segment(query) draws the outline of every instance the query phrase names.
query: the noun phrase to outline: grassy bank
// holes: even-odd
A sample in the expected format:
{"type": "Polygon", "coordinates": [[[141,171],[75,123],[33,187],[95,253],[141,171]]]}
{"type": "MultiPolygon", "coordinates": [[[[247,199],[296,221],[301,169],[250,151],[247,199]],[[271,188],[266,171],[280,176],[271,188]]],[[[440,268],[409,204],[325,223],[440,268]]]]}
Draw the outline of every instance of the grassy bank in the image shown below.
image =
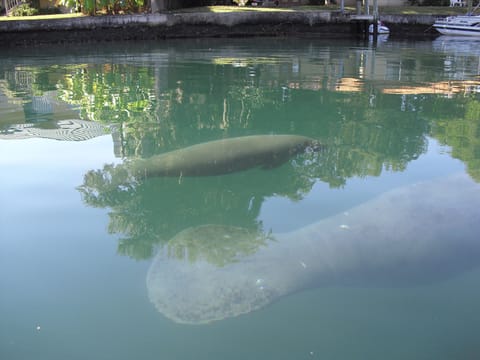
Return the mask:
{"type": "MultiPolygon", "coordinates": [[[[221,13],[248,12],[283,12],[306,11],[339,11],[339,5],[331,5],[329,6],[301,6],[289,8],[253,7],[223,6],[210,6],[180,9],[169,12],[172,13],[204,13],[208,12],[221,13]]],[[[465,14],[467,8],[452,7],[402,6],[403,7],[379,7],[380,14],[391,15],[437,15],[441,16],[465,14]]],[[[0,17],[0,21],[24,20],[28,21],[33,20],[64,19],[87,16],[77,13],[72,14],[63,14],[43,15],[16,17],[8,17],[4,16],[0,17]]],[[[355,7],[345,7],[346,12],[355,12],[355,7]]],[[[102,14],[98,14],[100,17],[102,14]]]]}
{"type": "Polygon", "coordinates": [[[29,20],[42,20],[59,19],[66,18],[64,19],[82,17],[87,16],[85,15],[80,13],[76,13],[70,14],[71,13],[67,14],[54,14],[44,15],[24,16],[20,16],[16,17],[12,16],[2,16],[0,17],[0,21],[4,21],[29,20]]]}
{"type": "MultiPolygon", "coordinates": [[[[171,12],[212,12],[223,13],[234,12],[257,11],[339,11],[340,9],[339,5],[331,5],[327,6],[299,6],[288,8],[278,7],[280,8],[264,7],[249,7],[227,6],[210,6],[181,9],[171,12]]],[[[380,14],[397,15],[457,15],[466,13],[466,8],[443,6],[404,6],[392,7],[379,7],[380,14]]],[[[356,11],[355,7],[345,7],[345,11],[350,12],[354,12],[356,11]]]]}

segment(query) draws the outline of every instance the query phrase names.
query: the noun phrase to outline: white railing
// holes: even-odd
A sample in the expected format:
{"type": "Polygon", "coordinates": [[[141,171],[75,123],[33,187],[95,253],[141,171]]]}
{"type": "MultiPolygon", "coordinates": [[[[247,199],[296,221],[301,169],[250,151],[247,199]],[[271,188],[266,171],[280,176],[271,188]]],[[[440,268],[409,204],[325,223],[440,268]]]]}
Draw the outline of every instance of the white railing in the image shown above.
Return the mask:
{"type": "Polygon", "coordinates": [[[12,11],[18,6],[22,4],[25,1],[23,0],[4,0],[4,4],[6,11],[7,16],[11,11],[12,11]]]}

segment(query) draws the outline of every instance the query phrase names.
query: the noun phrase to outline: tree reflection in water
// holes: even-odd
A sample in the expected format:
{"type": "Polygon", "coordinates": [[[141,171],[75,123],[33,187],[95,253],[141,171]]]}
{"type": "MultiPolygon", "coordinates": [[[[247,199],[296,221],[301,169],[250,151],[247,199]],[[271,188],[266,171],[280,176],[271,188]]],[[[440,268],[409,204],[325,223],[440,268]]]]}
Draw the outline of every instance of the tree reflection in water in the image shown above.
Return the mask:
{"type": "MultiPolygon", "coordinates": [[[[133,46],[127,49],[108,48],[105,55],[91,54],[91,49],[81,49],[81,59],[62,59],[46,57],[45,63],[31,65],[27,57],[20,59],[21,66],[13,65],[7,57],[0,65],[5,86],[25,104],[47,93],[56,99],[53,118],[60,117],[57,102],[78,109],[79,118],[111,126],[114,130],[115,155],[126,159],[144,158],[211,140],[256,134],[301,134],[317,139],[328,147],[319,158],[298,157],[280,168],[267,171],[254,170],[210,179],[153,179],[140,182],[130,177],[123,167],[107,165],[102,169],[89,171],[79,189],[86,203],[92,206],[111,208],[109,232],[123,234],[118,252],[138,259],[151,258],[155,244],[163,244],[184,228],[211,223],[241,227],[253,231],[265,231],[257,220],[263,199],[275,195],[300,200],[318,180],[340,188],[351,177],[380,176],[383,171],[404,171],[410,161],[425,153],[429,137],[437,139],[455,157],[466,163],[467,171],[473,178],[480,180],[480,154],[478,82],[468,74],[476,74],[478,61],[470,51],[460,55],[426,49],[420,43],[414,58],[400,46],[374,49],[362,46],[305,41],[258,41],[256,49],[216,40],[214,44],[200,42],[133,46]],[[465,75],[465,79],[449,80],[450,70],[443,68],[446,59],[465,75]]],[[[2,119],[2,135],[7,134],[11,127],[7,120],[2,119]]],[[[40,127],[56,127],[50,118],[40,127]]],[[[27,123],[36,120],[28,116],[27,123]]]]}

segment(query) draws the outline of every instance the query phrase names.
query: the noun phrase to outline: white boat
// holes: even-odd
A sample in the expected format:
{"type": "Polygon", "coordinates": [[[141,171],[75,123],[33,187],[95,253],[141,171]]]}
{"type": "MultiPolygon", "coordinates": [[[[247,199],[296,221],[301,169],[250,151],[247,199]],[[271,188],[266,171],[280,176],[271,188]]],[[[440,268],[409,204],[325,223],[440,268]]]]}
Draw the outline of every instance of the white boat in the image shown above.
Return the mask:
{"type": "MultiPolygon", "coordinates": [[[[377,26],[377,34],[380,35],[390,34],[390,29],[380,21],[378,21],[377,26]]],[[[373,34],[374,32],[374,26],[375,25],[371,24],[369,26],[369,34],[373,34]]]]}
{"type": "Polygon", "coordinates": [[[444,35],[467,36],[480,36],[480,15],[461,15],[457,16],[451,16],[441,19],[436,20],[433,26],[437,31],[444,35]]]}

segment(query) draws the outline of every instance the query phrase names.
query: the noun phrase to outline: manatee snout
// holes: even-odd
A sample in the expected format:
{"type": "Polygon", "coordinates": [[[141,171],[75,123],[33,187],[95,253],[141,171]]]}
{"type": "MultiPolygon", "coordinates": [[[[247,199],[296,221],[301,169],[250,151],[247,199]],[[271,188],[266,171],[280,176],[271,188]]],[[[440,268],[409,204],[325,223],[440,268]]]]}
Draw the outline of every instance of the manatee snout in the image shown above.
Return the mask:
{"type": "Polygon", "coordinates": [[[326,150],[326,145],[325,145],[319,142],[321,141],[316,140],[312,140],[306,145],[305,150],[307,152],[321,152],[326,150]]]}
{"type": "Polygon", "coordinates": [[[306,153],[322,152],[326,149],[326,145],[322,144],[320,141],[313,139],[309,139],[295,147],[294,152],[295,154],[306,153]]]}

